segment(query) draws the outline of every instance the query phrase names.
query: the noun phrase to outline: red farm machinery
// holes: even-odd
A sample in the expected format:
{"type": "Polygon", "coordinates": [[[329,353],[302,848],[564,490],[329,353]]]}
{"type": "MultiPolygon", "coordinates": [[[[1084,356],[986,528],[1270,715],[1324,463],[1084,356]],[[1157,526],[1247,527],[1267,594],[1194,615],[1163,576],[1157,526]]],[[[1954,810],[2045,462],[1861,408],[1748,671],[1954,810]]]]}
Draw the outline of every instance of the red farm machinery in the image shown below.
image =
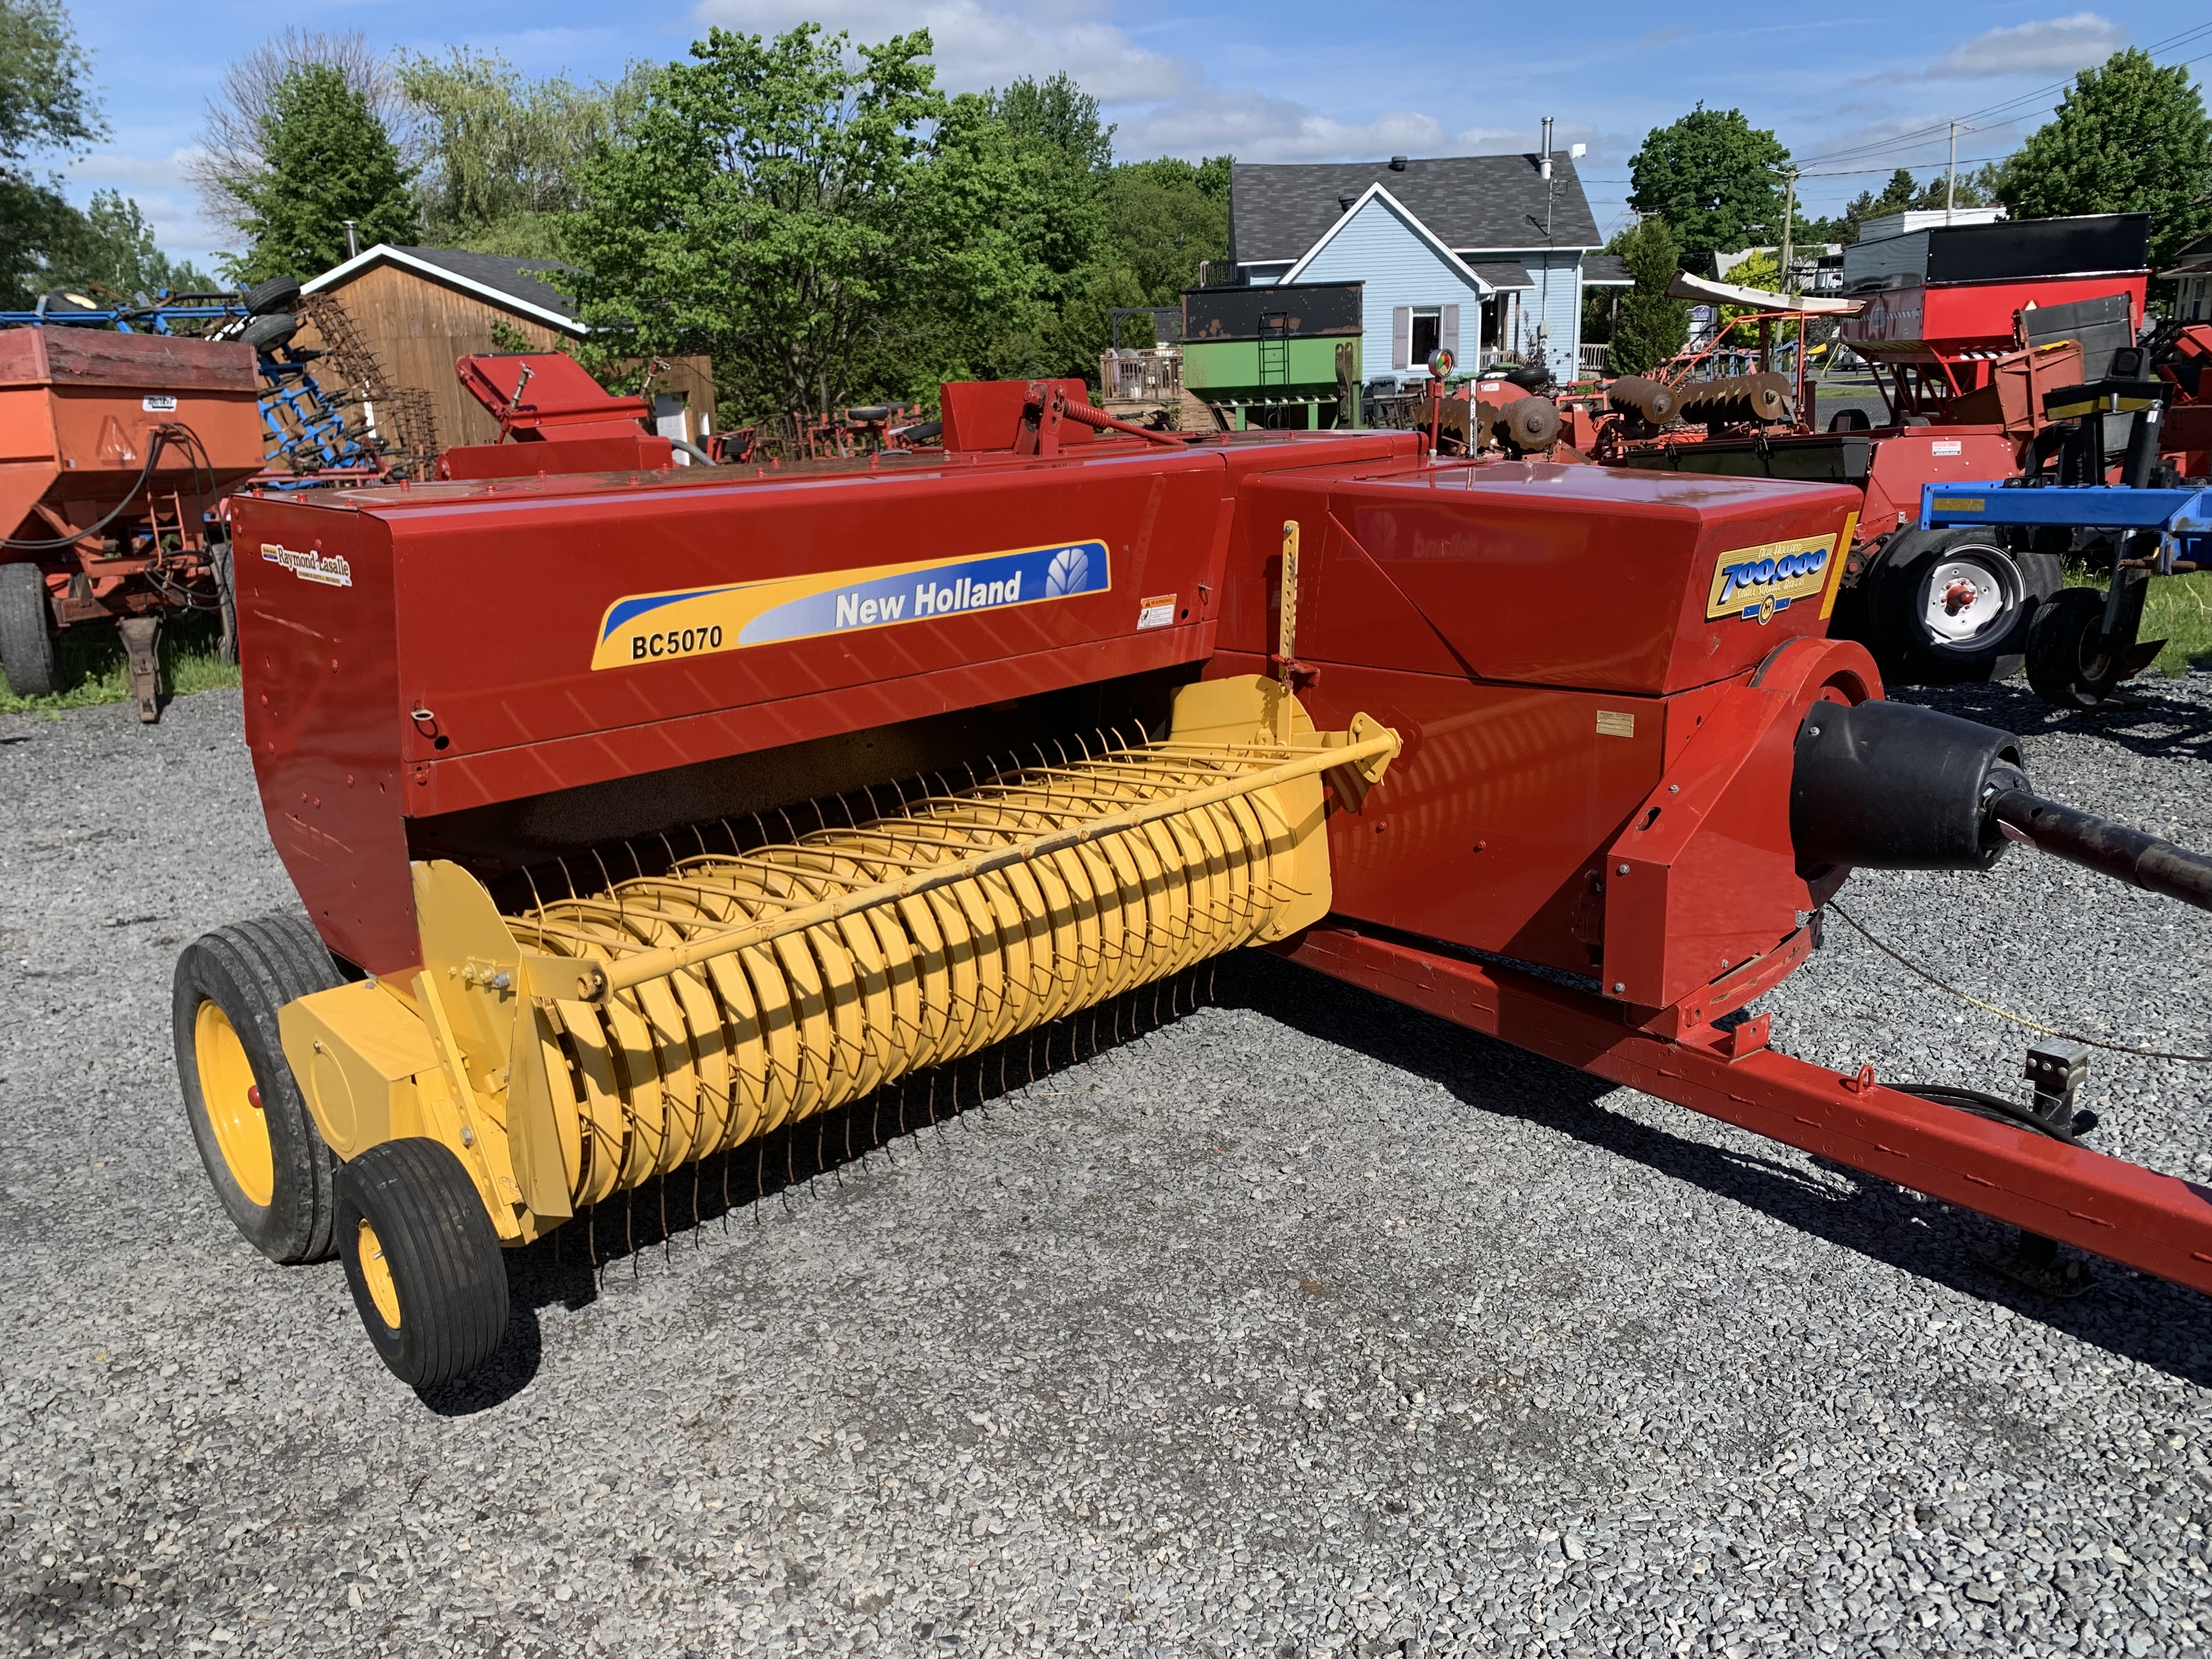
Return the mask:
{"type": "MultiPolygon", "coordinates": [[[[185,949],[175,975],[174,1035],[186,1109],[213,1186],[245,1237],[279,1261],[341,1255],[363,1326],[396,1375],[425,1386],[484,1364],[507,1328],[502,1252],[653,1184],[752,1161],[775,1137],[849,1109],[917,1124],[963,1066],[1052,1049],[1074,1018],[1113,1018],[1224,952],[1255,947],[1694,1109],[2180,1282],[2212,1290],[2212,1204],[2200,1189],[2081,1145],[2063,1055],[2033,1097],[1909,1092],[1790,1058],[1750,1002],[1790,975],[1818,943],[1821,908],[1857,867],[1983,868],[2017,840],[2206,905],[2212,862],[2037,798],[2008,733],[1886,701],[1867,650],[1826,634],[1862,489],[1521,461],[1437,460],[1413,432],[1155,434],[1089,408],[1078,382],[946,386],[941,447],[780,465],[607,466],[575,398],[574,436],[542,405],[533,437],[449,458],[453,482],[240,500],[238,587],[248,738],[268,826],[306,912],[221,928],[185,949]]],[[[485,387],[509,400],[518,362],[489,359],[485,387]]]]}
{"type": "Polygon", "coordinates": [[[1823,313],[1836,313],[1837,342],[1870,367],[1888,411],[1880,422],[1848,409],[1816,432],[1803,389],[1770,372],[1774,391],[1763,408],[1714,399],[1710,381],[1619,381],[1607,390],[1612,413],[1592,441],[1596,459],[1634,468],[1842,483],[1860,492],[1837,607],[1836,630],[1867,644],[1892,682],[1936,684],[1984,680],[2020,672],[2035,616],[2064,586],[2063,556],[2078,550],[2063,537],[2021,538],[1969,527],[1922,527],[1919,511],[1924,487],[2021,474],[2055,425],[2052,394],[2106,377],[2115,352],[2132,347],[2145,318],[2148,220],[2138,214],[1923,228],[1846,249],[1842,299],[1794,301],[1691,281],[1678,286],[1687,298],[1753,303],[1737,327],[1801,328],[1823,313]],[[1758,311],[1760,300],[1800,309],[1758,311]]]}

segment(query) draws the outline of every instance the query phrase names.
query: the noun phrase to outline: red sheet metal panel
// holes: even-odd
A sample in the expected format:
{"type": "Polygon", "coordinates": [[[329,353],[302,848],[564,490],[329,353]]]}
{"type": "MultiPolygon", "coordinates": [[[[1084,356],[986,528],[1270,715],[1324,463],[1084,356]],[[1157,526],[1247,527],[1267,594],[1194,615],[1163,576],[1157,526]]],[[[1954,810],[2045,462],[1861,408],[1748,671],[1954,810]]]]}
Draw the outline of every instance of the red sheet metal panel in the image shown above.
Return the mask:
{"type": "Polygon", "coordinates": [[[1822,601],[1841,564],[1836,538],[1861,497],[1842,486],[1774,486],[1767,481],[1528,462],[1434,468],[1406,464],[1326,480],[1289,474],[1255,481],[1240,519],[1223,629],[1224,648],[1260,653],[1267,649],[1268,564],[1286,519],[1306,526],[1314,565],[1300,571],[1311,619],[1301,618],[1300,656],[1316,661],[1400,665],[1410,652],[1421,665],[1486,680],[1656,696],[1746,673],[1783,638],[1823,633],[1822,601]],[[1388,579],[1389,595],[1376,597],[1373,571],[1388,579]],[[1401,619],[1409,611],[1426,624],[1417,629],[1401,619]],[[1735,581],[1747,568],[1765,579],[1735,581]]]}

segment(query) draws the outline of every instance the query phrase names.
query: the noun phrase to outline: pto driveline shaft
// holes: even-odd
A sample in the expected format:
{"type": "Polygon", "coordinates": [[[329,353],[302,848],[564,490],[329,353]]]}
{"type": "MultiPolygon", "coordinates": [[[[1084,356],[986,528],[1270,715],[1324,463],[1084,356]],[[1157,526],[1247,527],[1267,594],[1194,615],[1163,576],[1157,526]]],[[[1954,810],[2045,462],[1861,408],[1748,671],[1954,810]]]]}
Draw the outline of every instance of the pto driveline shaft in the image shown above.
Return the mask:
{"type": "Polygon", "coordinates": [[[2162,839],[2020,790],[2001,793],[1990,805],[1990,815],[2040,851],[2095,870],[2136,886],[2169,896],[2203,909],[2212,909],[2212,857],[2186,850],[2162,839]]]}

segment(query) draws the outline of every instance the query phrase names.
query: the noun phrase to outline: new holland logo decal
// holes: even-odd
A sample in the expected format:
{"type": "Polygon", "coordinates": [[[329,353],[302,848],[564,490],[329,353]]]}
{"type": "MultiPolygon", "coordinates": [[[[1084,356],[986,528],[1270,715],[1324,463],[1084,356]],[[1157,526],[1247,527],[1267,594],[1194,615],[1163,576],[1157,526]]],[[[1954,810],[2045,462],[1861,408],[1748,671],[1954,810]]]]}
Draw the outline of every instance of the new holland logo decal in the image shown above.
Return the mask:
{"type": "Polygon", "coordinates": [[[1716,563],[1706,613],[1708,620],[1735,616],[1764,624],[1792,604],[1820,597],[1838,565],[1834,555],[1838,538],[1832,536],[1797,539],[1723,552],[1716,563]]]}
{"type": "Polygon", "coordinates": [[[599,670],[1000,610],[1110,591],[1109,547],[1096,539],[994,553],[623,597],[608,606],[599,625],[591,666],[599,670]]]}

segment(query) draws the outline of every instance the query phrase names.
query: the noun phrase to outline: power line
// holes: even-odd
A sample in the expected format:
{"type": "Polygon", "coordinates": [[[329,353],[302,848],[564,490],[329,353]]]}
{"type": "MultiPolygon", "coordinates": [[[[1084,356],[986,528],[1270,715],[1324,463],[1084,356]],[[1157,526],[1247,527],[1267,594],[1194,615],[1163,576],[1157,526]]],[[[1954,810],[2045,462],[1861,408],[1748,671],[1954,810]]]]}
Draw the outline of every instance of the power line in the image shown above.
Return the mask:
{"type": "MultiPolygon", "coordinates": [[[[1801,159],[1815,164],[1863,157],[1923,145],[1947,134],[1951,123],[1948,117],[1943,122],[1886,138],[1801,159]]],[[[1968,127],[1967,123],[2015,110],[2018,106],[2032,104],[2072,86],[2075,77],[2069,77],[1957,118],[1961,133],[1988,129],[1968,127]]],[[[2212,32],[2212,22],[2203,23],[2160,40],[2144,49],[2150,55],[2178,47],[2212,32]]],[[[2202,56],[2185,60],[2182,65],[2203,60],[2202,56]]]]}

